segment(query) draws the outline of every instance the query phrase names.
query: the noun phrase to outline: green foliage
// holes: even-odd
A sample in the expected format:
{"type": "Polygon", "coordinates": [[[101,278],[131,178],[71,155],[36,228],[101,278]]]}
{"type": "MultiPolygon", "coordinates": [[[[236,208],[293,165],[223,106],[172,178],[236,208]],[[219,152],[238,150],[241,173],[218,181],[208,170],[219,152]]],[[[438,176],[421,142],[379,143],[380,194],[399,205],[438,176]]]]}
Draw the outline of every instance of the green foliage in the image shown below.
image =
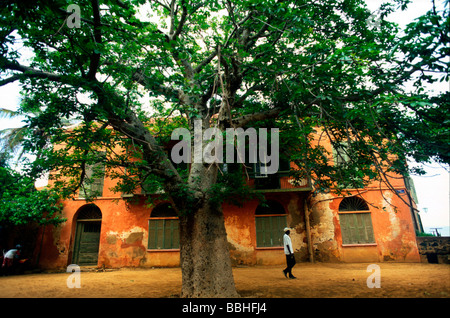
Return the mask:
{"type": "Polygon", "coordinates": [[[207,192],[210,198],[210,202],[213,204],[220,204],[224,202],[237,206],[242,206],[247,201],[255,198],[262,199],[263,195],[256,193],[247,185],[246,181],[248,181],[247,176],[242,172],[243,166],[240,164],[228,164],[227,171],[223,170],[223,164],[221,170],[219,171],[217,183],[214,184],[207,192]]]}
{"type": "Polygon", "coordinates": [[[430,233],[418,232],[416,230],[416,236],[421,237],[435,237],[436,235],[430,233]]]}
{"type": "Polygon", "coordinates": [[[0,169],[0,196],[2,208],[0,215],[0,223],[18,225],[30,223],[36,223],[40,225],[51,224],[57,224],[65,220],[61,217],[62,204],[58,202],[60,198],[58,193],[50,189],[43,189],[38,192],[34,186],[34,180],[28,178],[14,171],[7,167],[2,166],[0,169]]]}
{"type": "Polygon", "coordinates": [[[65,12],[71,1],[51,0],[33,2],[8,0],[1,9],[0,50],[1,86],[19,79],[23,86],[22,114],[38,114],[29,118],[25,149],[38,157],[29,170],[30,176],[53,170],[54,185],[66,197],[74,195],[83,183],[83,170],[99,159],[93,154],[104,150],[105,175],[119,180],[116,191],[132,193],[143,187],[153,192],[165,189],[165,194],[184,202],[193,202],[208,193],[214,202],[247,194],[240,176],[221,175],[206,188],[198,190],[199,170],[178,169],[169,161],[170,133],[177,127],[188,128],[193,136],[193,119],[202,119],[205,128],[215,125],[222,129],[229,127],[280,127],[281,155],[294,161],[300,169],[291,173],[296,178],[312,178],[317,190],[342,192],[349,187],[361,187],[374,180],[387,183],[387,176],[393,173],[408,174],[407,158],[422,163],[432,160],[449,164],[449,92],[434,94],[427,91],[424,85],[448,81],[449,30],[448,7],[442,11],[434,7],[403,30],[384,19],[391,11],[404,9],[410,1],[396,0],[382,5],[376,23],[369,23],[372,15],[361,0],[277,1],[273,0],[243,1],[140,1],[136,0],[122,1],[77,1],[82,17],[80,28],[68,28],[66,21],[70,14],[65,12]],[[334,162],[333,151],[318,145],[317,140],[329,140],[335,149],[346,143],[346,161],[338,165],[334,162]],[[34,55],[29,65],[20,65],[21,46],[31,49],[34,55]],[[68,131],[63,122],[69,118],[80,125],[68,131]],[[151,10],[143,15],[145,2],[151,10]],[[404,89],[407,83],[413,83],[412,90],[404,89]]]}

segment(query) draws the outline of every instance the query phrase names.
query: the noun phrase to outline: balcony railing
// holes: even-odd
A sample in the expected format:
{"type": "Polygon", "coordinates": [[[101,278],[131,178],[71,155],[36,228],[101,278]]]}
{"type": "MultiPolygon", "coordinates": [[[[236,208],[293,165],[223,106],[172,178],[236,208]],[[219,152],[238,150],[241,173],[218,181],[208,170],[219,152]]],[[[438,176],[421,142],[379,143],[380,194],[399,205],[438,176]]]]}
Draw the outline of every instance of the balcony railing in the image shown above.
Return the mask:
{"type": "Polygon", "coordinates": [[[293,178],[285,174],[274,174],[262,176],[254,176],[250,175],[250,180],[249,178],[248,185],[256,191],[261,192],[269,192],[267,191],[276,192],[302,191],[312,191],[310,180],[305,178],[305,179],[296,180],[293,178]]]}

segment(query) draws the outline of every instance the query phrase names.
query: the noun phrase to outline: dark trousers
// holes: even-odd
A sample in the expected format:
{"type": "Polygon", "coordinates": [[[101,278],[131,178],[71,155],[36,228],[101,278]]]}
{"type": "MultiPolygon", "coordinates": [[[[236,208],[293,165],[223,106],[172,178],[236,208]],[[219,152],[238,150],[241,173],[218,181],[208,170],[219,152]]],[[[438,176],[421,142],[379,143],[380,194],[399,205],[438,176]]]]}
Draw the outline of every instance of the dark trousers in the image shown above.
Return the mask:
{"type": "Polygon", "coordinates": [[[287,267],[284,271],[286,273],[291,277],[293,276],[291,270],[292,272],[292,269],[295,265],[296,263],[295,258],[293,254],[289,254],[291,255],[286,255],[286,259],[287,267]]]}

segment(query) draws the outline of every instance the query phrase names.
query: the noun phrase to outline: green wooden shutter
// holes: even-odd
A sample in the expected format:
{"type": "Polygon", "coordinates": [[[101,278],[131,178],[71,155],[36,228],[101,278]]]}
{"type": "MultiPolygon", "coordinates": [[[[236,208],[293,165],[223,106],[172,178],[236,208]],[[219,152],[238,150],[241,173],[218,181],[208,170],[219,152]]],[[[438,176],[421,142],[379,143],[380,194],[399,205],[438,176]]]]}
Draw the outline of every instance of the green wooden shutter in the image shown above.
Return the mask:
{"type": "Polygon", "coordinates": [[[260,247],[264,246],[264,236],[263,238],[264,232],[263,227],[264,219],[266,218],[262,217],[257,217],[255,220],[256,229],[256,233],[257,247],[260,247]]]}
{"type": "Polygon", "coordinates": [[[339,217],[340,221],[341,229],[343,244],[350,244],[352,240],[351,237],[351,232],[349,218],[347,214],[340,214],[339,217]]]}
{"type": "Polygon", "coordinates": [[[163,224],[163,220],[159,219],[155,219],[157,220],[149,220],[149,225],[148,244],[148,248],[151,249],[155,249],[162,248],[159,246],[160,240],[161,242],[160,233],[162,232],[163,224]]]}
{"type": "Polygon", "coordinates": [[[373,233],[373,228],[371,220],[371,214],[369,213],[363,213],[361,214],[362,218],[362,221],[364,230],[364,234],[363,241],[366,243],[374,243],[375,241],[373,233]]]}
{"type": "Polygon", "coordinates": [[[350,160],[347,152],[350,151],[349,146],[347,142],[340,142],[336,149],[335,147],[332,148],[335,165],[343,165],[347,163],[350,160]]]}
{"type": "MultiPolygon", "coordinates": [[[[80,191],[80,197],[87,198],[93,196],[102,196],[103,194],[104,177],[105,171],[105,165],[102,161],[93,165],[87,165],[85,169],[86,174],[84,179],[83,186],[80,191]]],[[[101,160],[105,155],[105,152],[99,152],[98,156],[101,160]]]]}
{"type": "Polygon", "coordinates": [[[149,219],[148,245],[148,249],[179,249],[179,219],[149,219]]]}
{"type": "Polygon", "coordinates": [[[179,220],[172,220],[173,228],[172,233],[171,231],[172,243],[171,245],[173,249],[179,249],[180,247],[179,240],[180,242],[179,235],[179,220]]]}
{"type": "Polygon", "coordinates": [[[273,217],[274,221],[274,224],[272,232],[272,236],[273,244],[272,246],[283,246],[283,237],[284,233],[283,229],[285,228],[287,223],[286,216],[276,216],[278,217],[273,217]]]}
{"type": "Polygon", "coordinates": [[[283,236],[283,230],[286,225],[286,215],[276,216],[256,217],[255,219],[256,233],[257,247],[270,247],[283,246],[282,238],[283,236]]]}
{"type": "Polygon", "coordinates": [[[163,220],[164,222],[164,232],[163,243],[162,245],[164,249],[174,249],[179,248],[179,234],[178,225],[179,221],[174,219],[166,219],[168,220],[163,220]]]}
{"type": "Polygon", "coordinates": [[[99,163],[94,166],[94,174],[92,177],[92,182],[91,189],[92,193],[96,195],[101,197],[103,194],[104,176],[105,166],[103,163],[99,163]]]}
{"type": "Polygon", "coordinates": [[[358,244],[373,243],[376,241],[374,239],[373,228],[371,220],[371,213],[344,213],[339,215],[343,244],[358,244]]]}

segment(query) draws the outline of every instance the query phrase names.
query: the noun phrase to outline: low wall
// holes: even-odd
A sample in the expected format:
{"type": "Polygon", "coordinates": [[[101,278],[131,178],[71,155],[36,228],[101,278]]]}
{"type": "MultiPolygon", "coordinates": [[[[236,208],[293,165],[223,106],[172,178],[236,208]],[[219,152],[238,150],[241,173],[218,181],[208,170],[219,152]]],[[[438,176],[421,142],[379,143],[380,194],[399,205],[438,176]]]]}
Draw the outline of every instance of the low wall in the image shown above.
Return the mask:
{"type": "Polygon", "coordinates": [[[435,263],[441,263],[450,264],[450,237],[417,237],[417,242],[422,262],[435,263]]]}

